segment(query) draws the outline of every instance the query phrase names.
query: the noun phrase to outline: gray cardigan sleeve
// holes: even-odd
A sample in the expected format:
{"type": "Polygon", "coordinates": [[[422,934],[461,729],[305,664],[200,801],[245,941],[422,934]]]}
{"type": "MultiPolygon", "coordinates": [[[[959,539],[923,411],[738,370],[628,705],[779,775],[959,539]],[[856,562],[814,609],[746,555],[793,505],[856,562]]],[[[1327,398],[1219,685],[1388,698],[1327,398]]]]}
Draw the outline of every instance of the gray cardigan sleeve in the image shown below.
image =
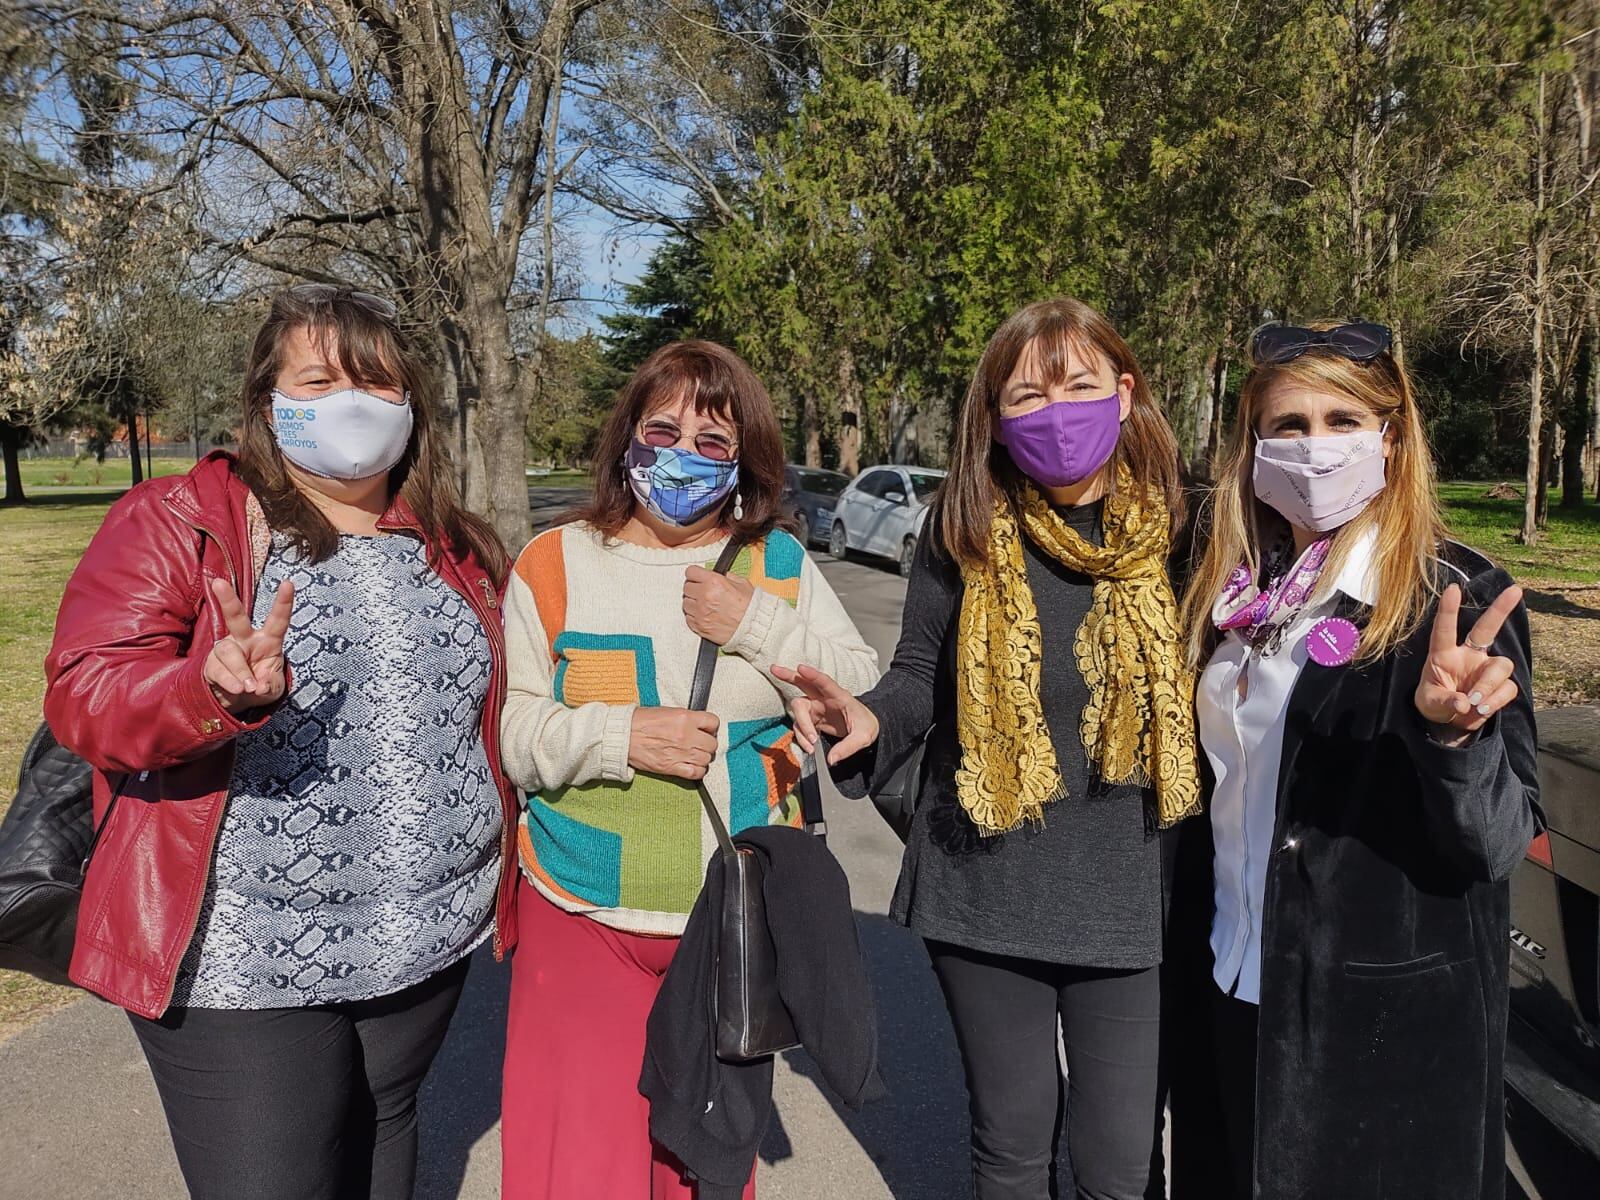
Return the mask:
{"type": "MultiPolygon", "coordinates": [[[[1526,606],[1518,605],[1494,641],[1491,653],[1511,659],[1519,696],[1487,722],[1474,740],[1455,748],[1434,740],[1419,713],[1408,729],[1407,738],[1423,789],[1426,820],[1437,844],[1474,877],[1496,882],[1508,878],[1544,821],[1538,804],[1537,743],[1532,698],[1530,637],[1526,606]]],[[[1476,575],[1464,589],[1460,631],[1463,637],[1477,617],[1512,580],[1505,571],[1493,567],[1476,575]]],[[[1430,616],[1414,639],[1421,638],[1419,653],[1425,662],[1430,616]]]]}
{"type": "Polygon", "coordinates": [[[876,744],[829,768],[835,784],[847,798],[858,799],[871,793],[933,725],[937,710],[937,683],[946,640],[960,605],[961,583],[958,567],[934,547],[932,535],[925,529],[916,550],[903,609],[901,632],[891,664],[878,684],[859,698],[879,719],[880,733],[876,744]]]}

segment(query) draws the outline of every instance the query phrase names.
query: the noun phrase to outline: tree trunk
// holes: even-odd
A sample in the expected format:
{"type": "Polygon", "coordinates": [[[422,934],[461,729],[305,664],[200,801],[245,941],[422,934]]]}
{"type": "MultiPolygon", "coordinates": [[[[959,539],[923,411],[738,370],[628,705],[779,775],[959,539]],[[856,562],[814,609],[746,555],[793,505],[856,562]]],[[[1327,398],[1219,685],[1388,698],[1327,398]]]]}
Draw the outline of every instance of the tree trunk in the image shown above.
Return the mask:
{"type": "Polygon", "coordinates": [[[1536,543],[1538,530],[1539,494],[1542,483],[1542,467],[1541,440],[1543,421],[1544,354],[1544,308],[1542,300],[1535,307],[1532,330],[1533,360],[1530,377],[1530,407],[1527,432],[1523,520],[1517,540],[1526,546],[1536,543]]]}
{"type": "Polygon", "coordinates": [[[1202,389],[1202,381],[1210,379],[1211,371],[1209,362],[1197,370],[1192,368],[1184,373],[1181,410],[1189,415],[1187,444],[1183,447],[1185,459],[1196,474],[1203,474],[1204,460],[1210,444],[1211,412],[1211,398],[1208,389],[1202,389]]]}
{"type": "Polygon", "coordinates": [[[1539,486],[1536,503],[1536,521],[1538,529],[1542,531],[1548,528],[1550,491],[1556,485],[1560,459],[1561,428],[1556,416],[1558,406],[1548,406],[1545,428],[1541,434],[1539,486]]]}
{"type": "Polygon", "coordinates": [[[1209,439],[1207,449],[1208,478],[1216,479],[1218,473],[1222,451],[1223,408],[1226,389],[1227,373],[1226,345],[1231,328],[1231,322],[1213,358],[1210,403],[1209,439]]]}
{"type": "Polygon", "coordinates": [[[1590,425],[1587,437],[1587,454],[1588,458],[1587,475],[1590,490],[1595,496],[1596,500],[1600,502],[1600,363],[1597,363],[1591,379],[1590,408],[1590,425]]]}
{"type": "Polygon", "coordinates": [[[838,374],[840,426],[837,438],[840,456],[840,470],[853,478],[860,470],[861,421],[859,387],[856,377],[853,352],[847,347],[840,351],[838,362],[838,374]]]}
{"type": "Polygon", "coordinates": [[[520,369],[512,343],[503,296],[498,303],[498,321],[493,306],[485,306],[484,317],[474,345],[478,352],[475,373],[482,382],[482,400],[470,411],[470,459],[481,463],[481,469],[469,472],[469,496],[482,502],[470,505],[491,521],[508,549],[515,553],[530,539],[531,525],[525,464],[527,418],[533,374],[520,369]]]}
{"type": "Polygon", "coordinates": [[[15,505],[24,503],[26,499],[20,472],[19,452],[26,431],[7,423],[0,422],[0,447],[3,447],[5,488],[0,504],[15,505]]]}
{"type": "Polygon", "coordinates": [[[1591,379],[1594,369],[1594,350],[1595,332],[1592,320],[1586,327],[1577,360],[1565,428],[1561,509],[1581,508],[1584,500],[1586,443],[1590,425],[1591,379]]]}
{"type": "Polygon", "coordinates": [[[811,467],[822,467],[821,445],[821,425],[819,409],[815,392],[812,388],[807,387],[803,391],[801,403],[801,427],[804,465],[811,467]]]}
{"type": "Polygon", "coordinates": [[[1546,257],[1548,253],[1545,204],[1546,115],[1545,110],[1546,76],[1540,73],[1536,130],[1537,142],[1534,169],[1535,208],[1531,232],[1533,266],[1533,306],[1531,336],[1530,408],[1528,417],[1523,520],[1517,540],[1525,545],[1534,545],[1538,534],[1538,496],[1542,472],[1541,437],[1544,418],[1544,387],[1546,302],[1546,257]]]}
{"type": "Polygon", "coordinates": [[[408,142],[406,168],[419,203],[418,220],[428,252],[437,262],[442,303],[465,351],[460,366],[462,404],[466,409],[465,501],[489,520],[513,554],[527,542],[531,529],[525,469],[527,419],[538,375],[519,361],[508,305],[531,215],[548,188],[540,189],[540,167],[550,162],[544,140],[552,100],[562,79],[562,50],[585,7],[579,0],[551,0],[534,40],[517,48],[527,82],[517,115],[497,117],[492,138],[508,152],[509,172],[504,177],[487,168],[482,154],[488,132],[456,38],[452,6],[422,0],[397,8],[403,29],[393,52],[403,61],[395,76],[407,103],[396,107],[408,142]]]}
{"type": "Polygon", "coordinates": [[[130,412],[127,421],[129,454],[132,470],[131,479],[132,485],[138,485],[144,478],[138,418],[137,412],[130,412]]]}

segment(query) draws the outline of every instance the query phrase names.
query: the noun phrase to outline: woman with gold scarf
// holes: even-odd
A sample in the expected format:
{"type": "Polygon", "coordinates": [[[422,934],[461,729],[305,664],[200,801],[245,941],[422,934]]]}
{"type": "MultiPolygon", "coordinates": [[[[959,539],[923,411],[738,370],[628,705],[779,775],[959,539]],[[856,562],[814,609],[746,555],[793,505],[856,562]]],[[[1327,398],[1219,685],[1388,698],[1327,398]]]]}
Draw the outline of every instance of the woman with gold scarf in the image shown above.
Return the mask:
{"type": "Polygon", "coordinates": [[[877,790],[916,748],[926,748],[892,915],[924,938],[955,1027],[971,1100],[973,1191],[978,1200],[1039,1200],[1054,1195],[1134,1200],[1146,1194],[1156,1122],[1163,867],[1159,831],[1200,810],[1192,679],[1183,654],[1167,557],[1183,516],[1177,445],[1129,348],[1101,314],[1064,297],[1029,305],[1002,324],[986,346],[960,412],[948,476],[919,542],[893,665],[878,687],[856,699],[810,666],[782,675],[802,693],[791,706],[802,747],[826,738],[835,781],[848,796],[877,790]],[[1074,1194],[1055,1176],[1054,1139],[1064,1101],[1074,1194]],[[1067,1096],[1056,1061],[1058,1022],[1067,1055],[1067,1096]]]}

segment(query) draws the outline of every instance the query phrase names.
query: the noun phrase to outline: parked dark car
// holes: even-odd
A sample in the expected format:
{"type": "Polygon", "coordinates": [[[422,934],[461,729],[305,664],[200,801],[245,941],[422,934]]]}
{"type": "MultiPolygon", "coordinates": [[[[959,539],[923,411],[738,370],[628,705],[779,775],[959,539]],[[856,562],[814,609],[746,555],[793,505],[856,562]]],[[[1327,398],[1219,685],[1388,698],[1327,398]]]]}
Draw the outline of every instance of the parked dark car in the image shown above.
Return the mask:
{"type": "Polygon", "coordinates": [[[826,541],[832,524],[836,499],[850,481],[849,477],[837,471],[790,465],[785,468],[786,479],[783,506],[783,513],[793,521],[796,536],[808,547],[818,541],[826,541]]]}
{"type": "Polygon", "coordinates": [[[1512,1194],[1551,1200],[1600,1196],[1600,707],[1568,707],[1538,712],[1541,802],[1548,827],[1536,839],[1511,880],[1511,1009],[1506,1067],[1508,1154],[1512,1194]]]}

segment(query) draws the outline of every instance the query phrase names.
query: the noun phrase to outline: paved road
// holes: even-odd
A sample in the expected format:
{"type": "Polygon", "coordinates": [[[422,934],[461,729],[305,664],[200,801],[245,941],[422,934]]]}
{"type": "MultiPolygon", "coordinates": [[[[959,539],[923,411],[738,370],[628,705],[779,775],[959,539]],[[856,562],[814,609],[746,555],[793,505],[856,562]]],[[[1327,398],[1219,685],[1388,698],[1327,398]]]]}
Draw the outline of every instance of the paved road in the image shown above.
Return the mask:
{"type": "MultiPolygon", "coordinates": [[[[959,1193],[967,1151],[960,1067],[932,976],[919,944],[884,917],[898,864],[900,846],[867,805],[850,804],[834,795],[829,806],[830,839],[849,876],[879,1006],[883,1070],[893,1097],[858,1115],[847,1114],[825,1091],[803,1053],[785,1055],[775,1082],[776,1118],[763,1147],[759,1179],[763,1200],[879,1200],[937,1200],[959,1193]]],[[[0,1046],[5,1102],[0,1108],[0,1200],[169,1200],[184,1195],[152,1081],[121,1011],[88,997],[0,1046]]],[[[418,1200],[487,1200],[498,1195],[498,1083],[507,969],[480,952],[463,1003],[422,1096],[423,1142],[418,1200]]],[[[887,662],[897,633],[903,584],[891,571],[860,563],[837,563],[822,557],[822,566],[862,630],[887,662]]],[[[563,489],[534,489],[536,521],[575,499],[563,489]]]]}

